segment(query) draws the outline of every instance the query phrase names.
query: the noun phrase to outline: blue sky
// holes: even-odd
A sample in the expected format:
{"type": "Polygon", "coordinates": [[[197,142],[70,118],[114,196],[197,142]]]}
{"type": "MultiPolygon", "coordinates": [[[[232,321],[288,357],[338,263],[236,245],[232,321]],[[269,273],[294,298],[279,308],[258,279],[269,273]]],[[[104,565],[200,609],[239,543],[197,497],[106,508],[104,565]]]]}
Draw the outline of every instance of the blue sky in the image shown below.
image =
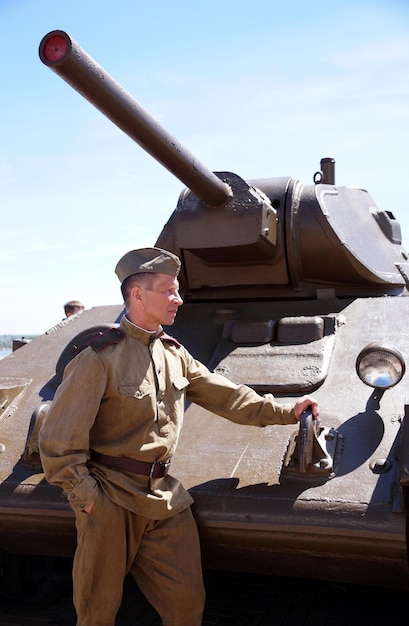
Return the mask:
{"type": "Polygon", "coordinates": [[[183,185],[38,60],[38,45],[45,34],[54,29],[64,30],[190,151],[212,171],[229,170],[246,179],[291,176],[309,185],[322,157],[336,158],[336,182],[340,185],[358,185],[367,189],[379,207],[391,211],[401,223],[404,245],[409,248],[408,178],[409,112],[409,3],[405,0],[344,0],[340,1],[210,0],[198,4],[182,0],[147,2],[136,0],[72,0],[68,4],[49,0],[0,0],[1,96],[0,136],[1,276],[0,334],[42,334],[63,317],[63,302],[79,298],[89,307],[122,302],[113,266],[128,249],[153,244],[177,202],[183,185]]]}

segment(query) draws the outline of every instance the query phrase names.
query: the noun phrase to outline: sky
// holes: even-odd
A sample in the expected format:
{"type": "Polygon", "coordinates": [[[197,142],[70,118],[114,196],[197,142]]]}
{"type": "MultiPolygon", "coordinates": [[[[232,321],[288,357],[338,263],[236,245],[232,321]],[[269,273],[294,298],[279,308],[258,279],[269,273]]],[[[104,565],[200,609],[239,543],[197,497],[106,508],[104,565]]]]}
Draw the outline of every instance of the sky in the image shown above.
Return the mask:
{"type": "Polygon", "coordinates": [[[336,158],[336,184],[366,188],[379,208],[392,212],[401,225],[404,247],[409,248],[408,176],[409,116],[409,2],[405,0],[251,0],[208,0],[198,3],[181,0],[117,0],[72,0],[68,3],[51,0],[0,0],[0,221],[0,334],[29,335],[43,333],[64,318],[63,303],[79,298],[87,307],[122,303],[114,267],[127,250],[154,244],[185,186],[39,60],[38,49],[41,39],[54,28],[66,31],[99,64],[211,171],[232,171],[247,180],[288,176],[310,185],[323,157],[336,158]]]}

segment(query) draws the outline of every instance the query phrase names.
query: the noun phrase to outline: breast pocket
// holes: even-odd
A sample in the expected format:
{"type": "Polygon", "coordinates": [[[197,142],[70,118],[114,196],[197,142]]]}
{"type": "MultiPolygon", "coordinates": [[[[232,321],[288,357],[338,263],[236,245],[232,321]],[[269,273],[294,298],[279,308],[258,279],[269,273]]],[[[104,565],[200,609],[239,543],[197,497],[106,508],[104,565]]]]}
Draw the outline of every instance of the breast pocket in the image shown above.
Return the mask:
{"type": "Polygon", "coordinates": [[[179,405],[180,402],[184,403],[186,391],[189,385],[189,381],[185,377],[181,376],[180,377],[176,377],[172,379],[172,392],[173,393],[169,394],[171,403],[173,400],[173,405],[175,406],[179,405]]]}
{"type": "Polygon", "coordinates": [[[178,377],[177,377],[172,380],[172,383],[174,387],[177,391],[182,392],[186,389],[189,384],[189,383],[188,379],[182,376],[178,377]]]}
{"type": "Polygon", "coordinates": [[[138,400],[142,400],[151,394],[152,392],[151,386],[147,384],[136,385],[134,384],[127,385],[122,385],[118,388],[121,395],[128,398],[134,398],[138,400]]]}

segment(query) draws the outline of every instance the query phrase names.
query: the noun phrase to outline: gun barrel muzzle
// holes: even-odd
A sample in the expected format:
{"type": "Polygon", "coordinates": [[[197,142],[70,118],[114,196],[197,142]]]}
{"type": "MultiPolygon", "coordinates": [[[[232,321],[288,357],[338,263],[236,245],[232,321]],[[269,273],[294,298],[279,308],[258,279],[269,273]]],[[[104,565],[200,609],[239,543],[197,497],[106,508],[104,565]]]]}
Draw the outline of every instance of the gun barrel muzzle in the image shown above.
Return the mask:
{"type": "Polygon", "coordinates": [[[152,156],[196,194],[209,206],[222,206],[231,196],[230,187],[202,164],[178,141],[170,134],[134,99],[64,31],[56,30],[47,34],[42,40],[39,47],[39,55],[42,62],[62,78],[152,156]]]}

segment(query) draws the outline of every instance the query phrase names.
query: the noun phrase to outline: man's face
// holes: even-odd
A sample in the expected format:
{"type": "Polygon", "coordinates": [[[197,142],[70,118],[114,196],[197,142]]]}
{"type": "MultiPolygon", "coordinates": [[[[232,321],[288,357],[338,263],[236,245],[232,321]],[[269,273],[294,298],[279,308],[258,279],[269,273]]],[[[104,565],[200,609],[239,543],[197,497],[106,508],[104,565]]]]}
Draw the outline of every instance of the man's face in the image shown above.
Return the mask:
{"type": "Polygon", "coordinates": [[[159,325],[173,325],[179,306],[184,303],[179,294],[179,283],[176,277],[165,274],[154,274],[151,284],[148,288],[140,288],[139,292],[141,305],[140,309],[140,313],[144,320],[137,323],[147,330],[156,330],[159,325]]]}

